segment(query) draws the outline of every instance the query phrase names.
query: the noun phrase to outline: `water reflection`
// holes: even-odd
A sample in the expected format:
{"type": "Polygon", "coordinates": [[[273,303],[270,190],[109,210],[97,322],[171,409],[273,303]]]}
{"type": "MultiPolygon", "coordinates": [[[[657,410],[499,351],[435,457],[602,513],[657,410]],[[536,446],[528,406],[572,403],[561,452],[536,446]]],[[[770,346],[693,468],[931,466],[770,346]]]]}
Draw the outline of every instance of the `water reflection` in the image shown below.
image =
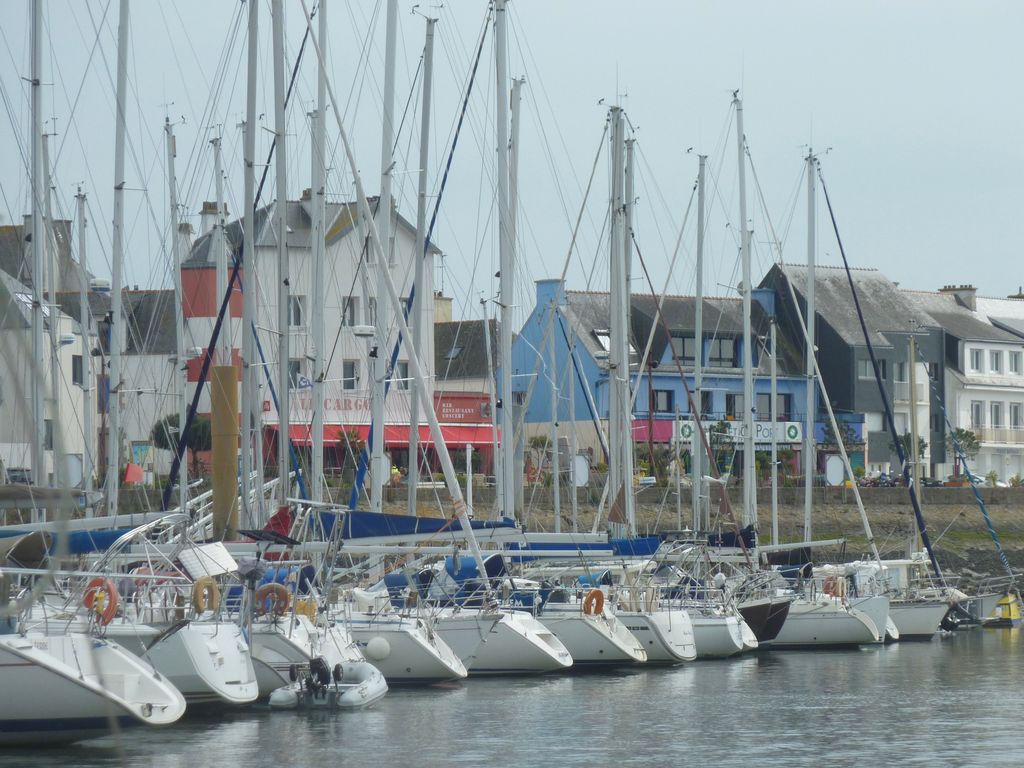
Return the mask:
{"type": "MultiPolygon", "coordinates": [[[[1018,660],[1021,648],[1020,630],[975,630],[924,642],[870,647],[853,651],[775,651],[672,668],[637,668],[610,673],[524,678],[475,679],[449,687],[393,689],[383,701],[367,711],[338,714],[272,713],[267,709],[193,715],[177,726],[159,730],[135,729],[124,734],[125,765],[160,768],[319,765],[383,768],[394,765],[604,766],[688,764],[779,766],[870,763],[901,765],[1024,765],[1024,753],[1008,735],[1016,732],[1024,695],[1018,660]]],[[[109,738],[68,749],[0,752],[0,766],[75,766],[107,768],[121,764],[115,741],[109,738]]]]}

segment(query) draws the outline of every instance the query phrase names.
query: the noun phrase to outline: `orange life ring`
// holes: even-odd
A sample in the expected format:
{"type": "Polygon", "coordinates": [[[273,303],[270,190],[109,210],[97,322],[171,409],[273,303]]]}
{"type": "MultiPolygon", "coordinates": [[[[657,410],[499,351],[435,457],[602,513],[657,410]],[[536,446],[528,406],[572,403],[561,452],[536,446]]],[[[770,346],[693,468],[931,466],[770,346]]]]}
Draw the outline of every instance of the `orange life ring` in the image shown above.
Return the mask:
{"type": "Polygon", "coordinates": [[[589,591],[584,599],[582,609],[584,614],[589,615],[600,615],[603,611],[605,599],[604,593],[599,589],[593,589],[589,591]]]}
{"type": "Polygon", "coordinates": [[[119,603],[119,593],[113,581],[105,577],[95,577],[88,583],[83,596],[83,605],[94,613],[99,624],[105,626],[109,624],[117,614],[119,603]]]}
{"type": "Polygon", "coordinates": [[[192,590],[192,602],[193,608],[196,614],[201,614],[209,610],[215,612],[219,609],[221,601],[221,595],[220,590],[215,580],[209,576],[202,576],[194,582],[192,590]]]}
{"type": "Polygon", "coordinates": [[[287,611],[290,605],[291,593],[285,585],[278,583],[269,583],[261,586],[255,591],[255,611],[257,616],[263,616],[269,612],[278,617],[283,616],[287,611]]]}

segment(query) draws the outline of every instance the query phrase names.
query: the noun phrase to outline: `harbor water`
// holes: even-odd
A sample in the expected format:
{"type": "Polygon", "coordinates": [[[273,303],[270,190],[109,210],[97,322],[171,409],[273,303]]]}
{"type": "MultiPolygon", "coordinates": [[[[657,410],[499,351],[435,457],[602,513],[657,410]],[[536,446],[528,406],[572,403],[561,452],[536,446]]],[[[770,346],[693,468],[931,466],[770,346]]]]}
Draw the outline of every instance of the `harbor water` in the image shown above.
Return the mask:
{"type": "Polygon", "coordinates": [[[181,723],[162,729],[130,728],[121,734],[64,748],[0,751],[0,765],[183,768],[302,766],[532,766],[731,765],[740,766],[965,765],[1024,766],[1024,740],[1020,735],[1020,715],[1024,708],[1024,673],[1019,662],[1024,646],[1021,630],[1000,629],[940,635],[927,642],[910,642],[845,651],[772,651],[672,668],[646,668],[529,678],[476,679],[430,688],[394,688],[380,703],[364,711],[333,713],[274,712],[258,708],[189,714],[181,723]]]}

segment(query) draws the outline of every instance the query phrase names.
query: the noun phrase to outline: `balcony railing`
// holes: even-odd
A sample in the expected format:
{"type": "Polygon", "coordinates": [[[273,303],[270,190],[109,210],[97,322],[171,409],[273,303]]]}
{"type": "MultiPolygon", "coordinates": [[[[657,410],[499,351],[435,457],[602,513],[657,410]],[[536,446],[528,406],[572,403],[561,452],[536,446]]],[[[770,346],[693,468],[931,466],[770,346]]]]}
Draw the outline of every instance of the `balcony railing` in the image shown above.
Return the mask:
{"type": "Polygon", "coordinates": [[[1024,427],[996,427],[988,426],[986,427],[975,427],[974,430],[978,435],[979,441],[983,443],[994,443],[1018,445],[1024,445],[1024,427]]]}

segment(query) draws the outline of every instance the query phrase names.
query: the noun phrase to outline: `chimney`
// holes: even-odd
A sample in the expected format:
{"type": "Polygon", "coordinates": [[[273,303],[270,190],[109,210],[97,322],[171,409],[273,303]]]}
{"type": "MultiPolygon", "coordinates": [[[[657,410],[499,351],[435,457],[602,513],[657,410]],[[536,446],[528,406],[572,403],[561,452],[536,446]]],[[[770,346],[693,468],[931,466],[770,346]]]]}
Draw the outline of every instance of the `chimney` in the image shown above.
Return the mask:
{"type": "Polygon", "coordinates": [[[193,243],[193,228],[190,222],[180,222],[178,226],[179,237],[180,237],[183,244],[185,253],[187,253],[191,251],[193,243]]]}
{"type": "Polygon", "coordinates": [[[202,235],[212,230],[216,223],[217,211],[217,204],[213,201],[205,201],[202,205],[200,213],[200,223],[199,234],[202,235]]]}
{"type": "Polygon", "coordinates": [[[947,285],[942,287],[939,292],[953,295],[958,303],[972,311],[976,311],[976,289],[973,285],[947,285]]]}
{"type": "MultiPolygon", "coordinates": [[[[199,234],[200,236],[212,230],[217,222],[217,206],[216,202],[210,201],[205,201],[202,205],[200,213],[200,227],[199,234]]],[[[224,216],[226,220],[228,216],[227,203],[224,204],[224,216]]]]}

